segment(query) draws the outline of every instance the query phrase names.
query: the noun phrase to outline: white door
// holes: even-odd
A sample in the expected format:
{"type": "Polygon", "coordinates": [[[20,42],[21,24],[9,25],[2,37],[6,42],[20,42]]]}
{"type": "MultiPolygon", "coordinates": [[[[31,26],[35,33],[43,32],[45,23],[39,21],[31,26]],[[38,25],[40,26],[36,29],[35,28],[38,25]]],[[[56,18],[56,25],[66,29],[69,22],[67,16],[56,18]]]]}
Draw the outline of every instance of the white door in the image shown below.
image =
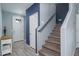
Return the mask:
{"type": "Polygon", "coordinates": [[[20,41],[20,40],[24,40],[24,21],[23,17],[17,16],[13,16],[13,42],[20,41]]]}
{"type": "Polygon", "coordinates": [[[30,31],[30,46],[35,49],[36,47],[35,46],[35,41],[36,43],[35,38],[36,36],[35,31],[36,27],[37,29],[38,23],[38,12],[37,12],[33,14],[29,17],[29,19],[30,31]]]}
{"type": "Polygon", "coordinates": [[[76,45],[79,46],[79,14],[76,14],[76,45]]]}

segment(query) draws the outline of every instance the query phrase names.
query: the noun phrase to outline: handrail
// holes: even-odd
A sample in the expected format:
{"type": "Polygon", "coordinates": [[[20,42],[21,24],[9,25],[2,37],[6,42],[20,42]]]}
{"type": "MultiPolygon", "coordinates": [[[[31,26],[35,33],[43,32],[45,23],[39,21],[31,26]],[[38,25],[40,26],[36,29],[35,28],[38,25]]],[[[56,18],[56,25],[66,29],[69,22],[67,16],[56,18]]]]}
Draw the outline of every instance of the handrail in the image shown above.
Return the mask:
{"type": "Polygon", "coordinates": [[[54,13],[47,22],[43,25],[41,29],[38,30],[38,32],[41,32],[47,25],[54,17],[56,14],[57,13],[54,13]]]}
{"type": "Polygon", "coordinates": [[[37,32],[41,32],[46,26],[52,19],[56,14],[55,12],[51,17],[42,28],[38,30],[39,26],[35,29],[35,33],[36,33],[35,37],[36,43],[35,42],[36,46],[36,50],[35,48],[36,53],[38,53],[37,49],[38,51],[37,46],[37,32]]]}
{"type": "Polygon", "coordinates": [[[37,49],[38,51],[37,46],[37,32],[38,26],[35,30],[35,35],[36,33],[35,37],[36,43],[35,42],[36,47],[35,52],[37,53],[38,52],[37,49]]]}

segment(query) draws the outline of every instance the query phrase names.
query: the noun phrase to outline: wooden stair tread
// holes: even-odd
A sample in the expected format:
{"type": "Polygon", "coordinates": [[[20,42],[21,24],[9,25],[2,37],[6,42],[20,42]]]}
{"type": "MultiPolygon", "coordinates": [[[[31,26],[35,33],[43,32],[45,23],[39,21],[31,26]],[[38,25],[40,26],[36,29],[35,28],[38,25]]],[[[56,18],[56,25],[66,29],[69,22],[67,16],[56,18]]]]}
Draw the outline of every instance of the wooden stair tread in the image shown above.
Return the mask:
{"type": "Polygon", "coordinates": [[[61,28],[61,26],[57,25],[54,27],[54,29],[59,28],[61,28]]]}
{"type": "Polygon", "coordinates": [[[59,37],[60,37],[60,33],[54,32],[50,33],[51,36],[54,36],[52,35],[59,37]]]}
{"type": "Polygon", "coordinates": [[[54,38],[52,37],[59,39],[60,39],[60,36],[51,35],[47,37],[50,38],[54,38]]]}
{"type": "Polygon", "coordinates": [[[60,30],[58,29],[53,29],[53,32],[57,32],[60,33],[60,30]]]}
{"type": "Polygon", "coordinates": [[[60,29],[58,28],[54,28],[52,31],[52,32],[59,33],[60,33],[60,29]]]}
{"type": "Polygon", "coordinates": [[[54,38],[55,37],[47,39],[50,40],[55,40],[59,42],[60,42],[60,39],[54,38]]]}
{"type": "Polygon", "coordinates": [[[59,56],[60,54],[60,32],[61,24],[56,24],[53,30],[52,29],[52,33],[50,33],[49,37],[48,35],[48,40],[46,40],[44,45],[43,45],[41,50],[39,52],[40,55],[47,56],[59,56]]]}
{"type": "Polygon", "coordinates": [[[54,30],[59,30],[61,28],[59,27],[54,27],[54,30]]]}
{"type": "Polygon", "coordinates": [[[53,45],[46,43],[48,44],[43,45],[43,47],[44,47],[57,52],[60,52],[60,49],[58,45],[52,44],[53,45]]]}
{"type": "Polygon", "coordinates": [[[55,27],[61,27],[61,24],[56,24],[55,27]]]}
{"type": "Polygon", "coordinates": [[[47,41],[46,39],[46,42],[58,44],[60,44],[60,42],[54,39],[50,40],[49,38],[47,41]]]}
{"type": "Polygon", "coordinates": [[[42,48],[39,52],[40,55],[49,56],[59,56],[61,54],[54,51],[49,50],[45,48],[42,48]]]}

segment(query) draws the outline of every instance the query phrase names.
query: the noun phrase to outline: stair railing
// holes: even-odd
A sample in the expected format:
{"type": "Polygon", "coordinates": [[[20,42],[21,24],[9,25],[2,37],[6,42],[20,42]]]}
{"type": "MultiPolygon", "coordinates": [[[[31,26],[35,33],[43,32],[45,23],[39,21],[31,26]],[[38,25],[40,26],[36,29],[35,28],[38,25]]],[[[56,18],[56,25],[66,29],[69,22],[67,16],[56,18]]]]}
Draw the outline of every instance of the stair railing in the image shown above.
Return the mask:
{"type": "Polygon", "coordinates": [[[38,53],[37,49],[38,51],[37,46],[37,32],[39,32],[43,31],[43,30],[48,24],[56,15],[56,13],[54,13],[46,23],[39,29],[40,26],[38,26],[35,30],[36,36],[35,34],[36,38],[35,36],[36,42],[36,51],[35,49],[36,53],[38,53]]]}
{"type": "Polygon", "coordinates": [[[48,24],[54,17],[56,14],[55,12],[46,23],[37,31],[40,32],[48,25],[48,24]]]}

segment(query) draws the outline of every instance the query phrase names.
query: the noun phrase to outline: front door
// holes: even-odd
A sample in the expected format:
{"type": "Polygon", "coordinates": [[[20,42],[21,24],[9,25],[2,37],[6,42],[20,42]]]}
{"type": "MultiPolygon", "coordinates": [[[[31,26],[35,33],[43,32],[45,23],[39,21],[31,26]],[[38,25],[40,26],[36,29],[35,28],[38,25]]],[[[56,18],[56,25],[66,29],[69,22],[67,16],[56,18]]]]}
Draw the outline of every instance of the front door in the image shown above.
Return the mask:
{"type": "Polygon", "coordinates": [[[36,36],[36,35],[35,31],[36,33],[35,29],[37,28],[38,24],[38,12],[35,13],[29,16],[29,20],[30,30],[30,46],[35,49],[36,47],[35,42],[36,44],[36,38],[35,40],[36,36]]]}
{"type": "Polygon", "coordinates": [[[13,42],[20,41],[20,40],[24,40],[24,21],[23,17],[17,16],[13,16],[13,42]]]}

